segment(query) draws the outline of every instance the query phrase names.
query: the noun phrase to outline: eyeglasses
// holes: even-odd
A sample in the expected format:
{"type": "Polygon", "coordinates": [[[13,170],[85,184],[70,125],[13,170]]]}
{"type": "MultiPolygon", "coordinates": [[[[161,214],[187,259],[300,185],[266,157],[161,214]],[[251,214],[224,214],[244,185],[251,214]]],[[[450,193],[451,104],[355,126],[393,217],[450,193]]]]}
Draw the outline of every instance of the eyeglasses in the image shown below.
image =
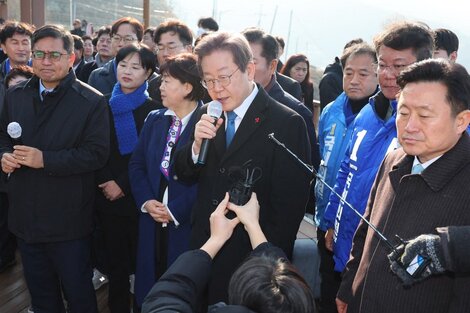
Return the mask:
{"type": "Polygon", "coordinates": [[[389,66],[384,64],[385,63],[379,63],[377,67],[377,73],[379,73],[380,74],[385,72],[385,70],[389,70],[392,73],[396,75],[400,74],[402,70],[403,70],[408,66],[411,64],[394,64],[389,66]]]}
{"type": "Polygon", "coordinates": [[[204,88],[205,87],[207,89],[214,89],[216,85],[216,83],[220,84],[220,86],[224,87],[228,86],[231,82],[231,78],[239,69],[238,67],[237,69],[230,74],[231,75],[222,75],[217,77],[219,78],[215,79],[203,80],[201,82],[204,88]]]}
{"type": "Polygon", "coordinates": [[[33,59],[40,60],[42,60],[46,58],[52,61],[59,61],[63,55],[70,55],[67,53],[62,53],[58,51],[53,51],[47,52],[39,50],[35,50],[37,51],[33,51],[32,54],[33,59]]]}
{"type": "Polygon", "coordinates": [[[112,41],[118,42],[123,41],[126,43],[131,43],[137,40],[138,39],[131,36],[126,36],[122,37],[118,35],[114,35],[112,38],[112,41]]]}
{"type": "Polygon", "coordinates": [[[169,52],[170,53],[174,52],[178,49],[184,47],[184,45],[176,45],[168,46],[158,45],[155,49],[156,53],[165,51],[165,50],[169,52]]]}
{"type": "MultiPolygon", "coordinates": [[[[101,38],[97,41],[101,43],[106,43],[110,44],[111,42],[111,38],[101,38]]],[[[120,42],[120,39],[119,40],[120,42]]]]}

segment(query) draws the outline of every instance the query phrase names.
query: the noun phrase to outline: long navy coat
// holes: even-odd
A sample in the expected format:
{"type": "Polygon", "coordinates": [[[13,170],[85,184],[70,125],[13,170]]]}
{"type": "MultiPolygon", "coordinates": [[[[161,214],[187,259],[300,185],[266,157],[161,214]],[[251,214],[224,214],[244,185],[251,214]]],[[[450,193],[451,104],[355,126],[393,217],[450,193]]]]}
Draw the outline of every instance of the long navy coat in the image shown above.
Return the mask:
{"type": "MultiPolygon", "coordinates": [[[[147,200],[158,199],[162,177],[160,169],[161,158],[164,152],[168,130],[171,124],[171,117],[164,115],[166,109],[152,111],[148,116],[140,135],[138,144],[129,163],[129,176],[132,190],[139,212],[141,207],[147,200]]],[[[190,223],[191,210],[196,198],[196,185],[180,182],[174,174],[173,160],[170,161],[170,179],[168,183],[168,206],[179,224],[178,228],[172,223],[168,223],[168,256],[167,263],[169,267],[179,255],[189,249],[190,223]]],[[[147,213],[140,212],[139,223],[139,231],[135,289],[135,294],[138,305],[140,306],[145,296],[150,290],[155,282],[155,235],[156,221],[147,213]]],[[[180,136],[172,154],[188,142],[194,129],[195,119],[194,113],[188,124],[180,136]]]]}

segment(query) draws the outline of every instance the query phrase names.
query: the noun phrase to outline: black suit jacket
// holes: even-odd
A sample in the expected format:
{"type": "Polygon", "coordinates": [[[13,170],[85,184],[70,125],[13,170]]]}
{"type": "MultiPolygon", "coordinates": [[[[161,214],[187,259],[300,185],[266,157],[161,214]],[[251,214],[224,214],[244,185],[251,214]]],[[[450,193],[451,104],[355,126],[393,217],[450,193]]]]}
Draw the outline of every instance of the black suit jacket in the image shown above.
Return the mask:
{"type": "MultiPolygon", "coordinates": [[[[138,211],[131,193],[128,171],[128,163],[132,154],[120,155],[113,115],[109,109],[110,129],[110,156],[105,166],[96,173],[96,186],[107,181],[114,180],[122,190],[125,196],[115,201],[110,201],[105,198],[100,188],[96,188],[96,193],[95,208],[105,214],[124,216],[137,216],[138,211]]],[[[139,135],[146,118],[150,111],[155,110],[159,105],[150,98],[143,104],[133,111],[134,120],[136,125],[137,132],[139,135]]]]}
{"type": "Polygon", "coordinates": [[[74,74],[71,70],[54,91],[46,95],[41,102],[39,94],[39,78],[35,77],[8,90],[0,122],[0,150],[2,154],[13,150],[13,143],[6,131],[9,123],[16,120],[22,127],[22,142],[26,145],[42,150],[44,168],[36,169],[24,166],[16,170],[11,174],[7,185],[10,204],[9,217],[9,228],[17,236],[29,243],[42,242],[53,242],[79,239],[91,234],[93,227],[93,203],[95,192],[94,172],[105,164],[109,154],[109,128],[108,107],[106,99],[94,89],[76,79],[74,74]]]}
{"type": "MultiPolygon", "coordinates": [[[[198,248],[209,238],[210,232],[209,217],[232,185],[229,175],[232,169],[251,161],[250,168],[259,167],[262,172],[261,178],[257,181],[254,188],[260,204],[260,224],[269,241],[283,249],[289,257],[292,253],[293,245],[301,221],[303,217],[309,192],[310,175],[285,151],[268,138],[268,134],[274,133],[276,137],[303,160],[310,164],[310,146],[305,124],[301,116],[268,96],[261,87],[245,115],[230,145],[226,150],[225,135],[225,128],[222,124],[210,145],[206,165],[202,167],[195,165],[191,157],[192,141],[175,155],[176,160],[175,167],[179,179],[198,180],[198,198],[192,214],[191,248],[198,248]]],[[[227,286],[231,274],[251,250],[249,238],[242,225],[239,225],[215,259],[209,289],[209,304],[227,300],[227,286]]],[[[206,106],[198,111],[199,116],[206,112],[206,106]]]]}
{"type": "Polygon", "coordinates": [[[281,85],[282,89],[300,101],[302,101],[302,91],[301,86],[298,82],[291,78],[278,72],[276,72],[276,78],[279,84],[281,85]]]}

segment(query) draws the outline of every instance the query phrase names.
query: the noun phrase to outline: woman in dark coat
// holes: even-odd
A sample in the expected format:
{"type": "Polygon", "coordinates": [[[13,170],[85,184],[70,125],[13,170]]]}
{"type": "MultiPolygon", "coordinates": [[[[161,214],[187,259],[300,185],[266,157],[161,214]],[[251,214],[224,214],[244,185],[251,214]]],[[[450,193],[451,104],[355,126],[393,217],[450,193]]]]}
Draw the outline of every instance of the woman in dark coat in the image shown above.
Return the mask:
{"type": "Polygon", "coordinates": [[[154,71],[156,64],[154,54],[147,47],[131,45],[120,50],[116,57],[116,64],[117,82],[109,99],[111,128],[111,150],[110,157],[105,167],[97,173],[97,194],[95,202],[99,225],[101,229],[104,242],[105,269],[109,279],[109,288],[108,303],[111,313],[121,312],[130,313],[129,275],[133,273],[135,268],[138,217],[134,199],[131,193],[128,175],[128,163],[132,152],[137,144],[139,134],[148,113],[159,106],[147,94],[147,80],[154,71]]]}
{"type": "Polygon", "coordinates": [[[137,145],[129,164],[129,172],[132,191],[139,210],[139,233],[135,288],[136,304],[140,307],[144,298],[158,279],[181,253],[189,250],[190,222],[191,210],[196,197],[196,186],[180,182],[174,172],[172,155],[189,141],[194,129],[196,108],[200,107],[204,91],[201,84],[196,62],[196,58],[193,54],[185,53],[176,56],[168,60],[160,69],[162,76],[162,83],[160,87],[163,105],[167,108],[151,112],[146,121],[137,145]]]}

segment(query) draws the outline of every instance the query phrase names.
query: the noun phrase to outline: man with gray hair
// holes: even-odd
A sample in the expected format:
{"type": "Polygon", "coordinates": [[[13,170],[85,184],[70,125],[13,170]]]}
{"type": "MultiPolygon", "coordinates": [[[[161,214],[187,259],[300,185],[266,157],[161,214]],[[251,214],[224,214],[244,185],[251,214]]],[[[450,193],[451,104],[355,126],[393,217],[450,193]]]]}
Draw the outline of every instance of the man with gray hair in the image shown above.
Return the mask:
{"type": "MultiPolygon", "coordinates": [[[[199,248],[209,237],[209,217],[228,191],[236,189],[238,185],[247,179],[254,182],[253,190],[257,195],[260,205],[260,224],[268,240],[283,249],[289,258],[292,254],[293,246],[300,223],[303,217],[308,196],[311,176],[285,151],[268,138],[268,134],[273,134],[304,161],[310,164],[310,148],[305,123],[300,115],[269,97],[262,87],[254,83],[255,67],[252,53],[246,39],[239,34],[231,34],[223,32],[210,34],[203,38],[195,49],[204,85],[212,99],[220,102],[224,112],[221,118],[215,118],[207,114],[207,107],[202,107],[198,113],[199,122],[195,125],[194,140],[175,154],[177,177],[182,180],[199,181],[197,201],[192,213],[192,221],[191,248],[199,248]],[[212,140],[208,149],[205,165],[197,164],[203,140],[212,140]]],[[[226,243],[214,260],[208,292],[208,303],[212,304],[221,301],[227,301],[227,289],[230,276],[251,250],[249,236],[242,226],[237,226],[232,236],[226,243]]]]}

